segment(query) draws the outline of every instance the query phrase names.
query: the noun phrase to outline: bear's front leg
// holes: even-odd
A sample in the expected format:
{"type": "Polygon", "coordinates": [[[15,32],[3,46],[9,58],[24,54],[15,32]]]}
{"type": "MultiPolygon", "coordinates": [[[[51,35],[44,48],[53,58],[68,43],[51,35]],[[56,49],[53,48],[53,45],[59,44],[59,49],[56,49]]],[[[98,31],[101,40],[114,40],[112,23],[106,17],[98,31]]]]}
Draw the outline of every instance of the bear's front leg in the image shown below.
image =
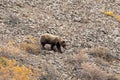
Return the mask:
{"type": "Polygon", "coordinates": [[[61,48],[61,46],[59,45],[57,45],[57,48],[60,53],[62,53],[61,48]]]}

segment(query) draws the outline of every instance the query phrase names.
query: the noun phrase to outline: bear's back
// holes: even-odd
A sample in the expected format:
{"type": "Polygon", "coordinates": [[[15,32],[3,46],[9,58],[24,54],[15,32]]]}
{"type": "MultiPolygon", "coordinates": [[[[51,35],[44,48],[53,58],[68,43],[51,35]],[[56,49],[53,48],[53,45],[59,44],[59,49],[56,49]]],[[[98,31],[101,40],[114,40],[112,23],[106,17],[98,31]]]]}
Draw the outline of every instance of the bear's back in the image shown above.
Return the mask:
{"type": "Polygon", "coordinates": [[[46,33],[44,34],[42,34],[41,37],[41,41],[45,41],[46,40],[51,43],[58,41],[61,41],[61,38],[58,36],[46,33]]]}

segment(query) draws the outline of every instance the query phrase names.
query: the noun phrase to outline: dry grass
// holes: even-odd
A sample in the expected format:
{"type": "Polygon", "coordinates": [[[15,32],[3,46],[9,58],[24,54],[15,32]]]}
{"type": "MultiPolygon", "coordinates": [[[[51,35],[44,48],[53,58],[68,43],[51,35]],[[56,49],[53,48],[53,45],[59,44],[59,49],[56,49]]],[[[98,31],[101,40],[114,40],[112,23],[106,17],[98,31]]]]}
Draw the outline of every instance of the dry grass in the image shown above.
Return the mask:
{"type": "Polygon", "coordinates": [[[118,59],[111,55],[108,48],[107,47],[97,46],[99,47],[92,48],[87,52],[95,58],[100,58],[108,62],[112,62],[118,60],[118,59]]]}
{"type": "Polygon", "coordinates": [[[120,15],[117,15],[110,11],[101,11],[101,13],[106,14],[104,15],[110,16],[114,18],[118,21],[120,21],[120,15]]]}
{"type": "Polygon", "coordinates": [[[19,47],[15,41],[14,40],[10,40],[0,48],[0,52],[10,54],[8,55],[13,54],[21,53],[21,51],[19,47]]]}
{"type": "Polygon", "coordinates": [[[40,80],[60,80],[56,78],[59,76],[60,76],[57,72],[57,71],[52,64],[49,63],[45,61],[41,62],[41,63],[40,67],[43,69],[40,69],[40,75],[39,73],[40,78],[39,76],[40,80]]]}
{"type": "Polygon", "coordinates": [[[81,64],[82,72],[81,70],[82,74],[81,72],[83,78],[85,78],[85,80],[117,80],[115,77],[103,70],[96,65],[97,64],[86,62],[88,63],[83,63],[81,64]]]}
{"type": "Polygon", "coordinates": [[[116,74],[115,77],[119,80],[120,80],[120,74],[116,74]]]}
{"type": "Polygon", "coordinates": [[[75,60],[82,62],[84,62],[88,60],[89,60],[88,55],[87,55],[85,50],[80,50],[78,54],[74,54],[73,56],[75,60]]]}
{"type": "Polygon", "coordinates": [[[80,63],[86,62],[90,59],[89,58],[85,51],[86,50],[80,50],[79,52],[72,55],[69,55],[67,58],[66,62],[71,65],[69,67],[71,66],[78,67],[82,64],[80,63]]]}
{"type": "Polygon", "coordinates": [[[108,48],[100,46],[97,47],[93,48],[92,47],[89,51],[89,53],[94,56],[97,57],[104,58],[108,57],[109,53],[108,48]]]}
{"type": "Polygon", "coordinates": [[[37,42],[37,39],[34,37],[30,35],[27,35],[27,37],[26,35],[23,41],[23,42],[20,43],[20,49],[21,49],[30,53],[36,54],[40,52],[40,46],[37,42]]]}
{"type": "Polygon", "coordinates": [[[71,74],[75,74],[74,78],[84,80],[119,80],[119,78],[115,77],[113,73],[109,73],[98,66],[99,65],[105,66],[109,66],[109,63],[103,59],[105,58],[103,57],[107,57],[108,53],[108,49],[104,47],[100,47],[102,46],[94,48],[93,48],[90,50],[91,54],[95,56],[91,58],[91,57],[86,53],[89,52],[89,50],[84,50],[84,49],[82,50],[78,53],[73,55],[73,58],[69,57],[68,63],[69,61],[70,65],[67,67],[68,71],[69,69],[71,74]]]}
{"type": "Polygon", "coordinates": [[[29,53],[36,54],[40,52],[40,46],[36,44],[32,43],[22,42],[20,45],[20,49],[25,51],[29,53]]]}
{"type": "MultiPolygon", "coordinates": [[[[37,76],[35,75],[36,73],[34,69],[31,70],[31,68],[29,68],[23,65],[19,66],[21,65],[17,65],[15,60],[10,60],[6,58],[0,57],[0,80],[35,80],[33,77],[37,76]]],[[[38,44],[37,45],[37,41],[38,40],[34,39],[34,37],[31,36],[27,37],[27,40],[25,37],[25,41],[24,39],[21,43],[18,43],[14,40],[10,39],[12,40],[8,40],[7,44],[6,42],[2,47],[1,45],[0,52],[2,55],[3,56],[9,57],[11,56],[18,57],[22,57],[22,58],[26,57],[27,54],[25,54],[26,52],[30,53],[34,53],[35,54],[39,52],[40,50],[40,48],[38,44]]]]}
{"type": "Polygon", "coordinates": [[[109,66],[110,65],[109,62],[104,60],[104,59],[98,57],[93,59],[97,65],[105,66],[109,66]]]}
{"type": "Polygon", "coordinates": [[[40,47],[38,43],[37,45],[37,39],[30,35],[29,35],[25,37],[24,40],[20,43],[15,42],[15,40],[10,39],[12,40],[7,40],[9,41],[0,48],[0,52],[6,54],[10,55],[13,54],[11,55],[20,54],[24,52],[26,52],[36,54],[40,52],[40,47]]]}
{"type": "Polygon", "coordinates": [[[33,37],[35,36],[30,35],[26,35],[23,40],[24,42],[31,43],[37,43],[37,38],[33,37]]]}
{"type": "Polygon", "coordinates": [[[6,58],[2,57],[0,57],[0,80],[37,80],[35,78],[31,78],[33,75],[33,77],[37,75],[37,73],[32,71],[31,69],[23,65],[19,66],[18,63],[17,65],[15,60],[10,60],[6,58]]]}

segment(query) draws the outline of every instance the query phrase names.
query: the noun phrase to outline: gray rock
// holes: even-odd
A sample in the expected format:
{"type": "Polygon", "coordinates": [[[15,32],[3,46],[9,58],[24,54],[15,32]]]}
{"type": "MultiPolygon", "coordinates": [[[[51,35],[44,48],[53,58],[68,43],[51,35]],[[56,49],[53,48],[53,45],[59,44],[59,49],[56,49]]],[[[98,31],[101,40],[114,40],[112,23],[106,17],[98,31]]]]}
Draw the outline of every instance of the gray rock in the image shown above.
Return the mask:
{"type": "Polygon", "coordinates": [[[112,35],[116,36],[120,35],[119,29],[115,29],[115,31],[114,29],[112,35]]]}
{"type": "Polygon", "coordinates": [[[116,43],[120,44],[120,37],[117,37],[115,40],[116,43]]]}

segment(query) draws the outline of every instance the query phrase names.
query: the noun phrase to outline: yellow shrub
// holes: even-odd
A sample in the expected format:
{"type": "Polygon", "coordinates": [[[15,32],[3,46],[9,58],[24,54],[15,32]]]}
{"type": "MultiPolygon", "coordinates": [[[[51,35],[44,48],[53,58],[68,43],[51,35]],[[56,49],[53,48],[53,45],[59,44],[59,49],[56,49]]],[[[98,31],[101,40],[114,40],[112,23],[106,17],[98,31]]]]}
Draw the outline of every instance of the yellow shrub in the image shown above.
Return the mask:
{"type": "Polygon", "coordinates": [[[31,53],[36,54],[40,52],[40,47],[38,43],[37,42],[37,38],[36,38],[31,35],[28,35],[24,37],[23,42],[20,43],[19,46],[20,44],[20,49],[21,49],[27,52],[31,53]]]}
{"type": "Polygon", "coordinates": [[[0,52],[10,54],[20,54],[24,52],[22,51],[26,52],[24,51],[31,53],[35,53],[35,54],[40,52],[40,47],[38,43],[37,45],[37,39],[34,37],[30,35],[26,36],[25,37],[21,43],[18,43],[13,40],[10,40],[0,48],[0,52]]]}
{"type": "Polygon", "coordinates": [[[114,18],[118,21],[120,21],[120,15],[114,15],[114,18]]]}
{"type": "Polygon", "coordinates": [[[108,16],[112,16],[114,18],[118,21],[120,21],[120,15],[116,15],[112,12],[108,11],[102,11],[100,12],[108,16]]]}
{"type": "Polygon", "coordinates": [[[29,78],[34,75],[35,77],[36,73],[35,72],[35,76],[34,74],[31,70],[31,69],[23,65],[21,66],[17,65],[15,60],[10,60],[6,58],[2,57],[0,57],[0,80],[35,80],[35,78],[31,78],[33,79],[29,78]]]}
{"type": "Polygon", "coordinates": [[[21,49],[27,52],[31,53],[35,53],[35,54],[40,52],[40,46],[36,44],[32,43],[22,42],[20,45],[20,49],[21,49]]]}
{"type": "Polygon", "coordinates": [[[37,41],[37,40],[34,36],[30,35],[28,35],[24,37],[24,41],[28,43],[36,43],[37,41]]]}
{"type": "Polygon", "coordinates": [[[21,53],[21,51],[18,46],[17,43],[16,44],[13,40],[9,40],[11,41],[7,41],[9,42],[5,44],[0,48],[0,52],[9,53],[10,54],[21,53]]]}
{"type": "Polygon", "coordinates": [[[113,12],[107,11],[101,11],[101,13],[102,13],[109,16],[114,16],[113,12]]]}

